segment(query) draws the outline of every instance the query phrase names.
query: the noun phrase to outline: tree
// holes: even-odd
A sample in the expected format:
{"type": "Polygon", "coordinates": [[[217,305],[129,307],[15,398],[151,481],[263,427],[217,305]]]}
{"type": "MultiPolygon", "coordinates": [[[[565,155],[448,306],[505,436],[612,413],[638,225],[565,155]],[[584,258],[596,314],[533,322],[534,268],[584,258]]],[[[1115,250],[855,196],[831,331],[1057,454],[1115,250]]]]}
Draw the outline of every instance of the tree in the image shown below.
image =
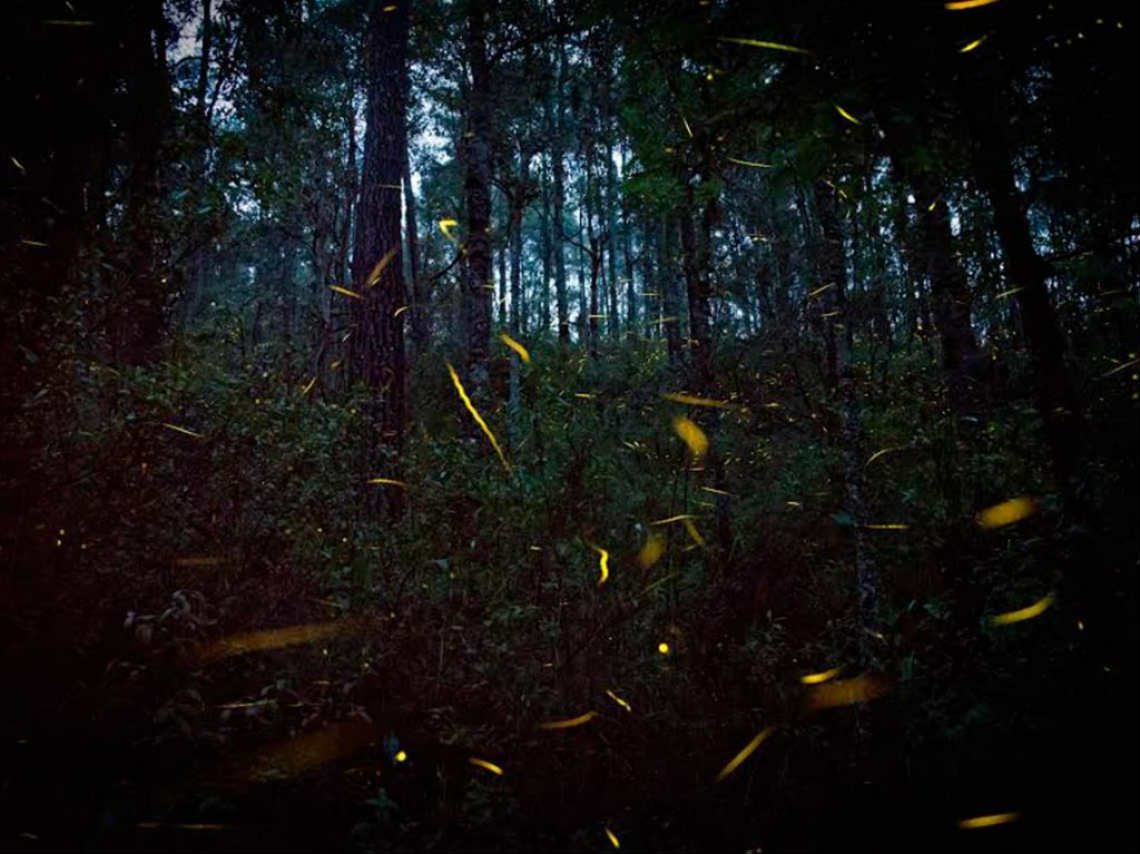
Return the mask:
{"type": "MultiPolygon", "coordinates": [[[[371,420],[380,442],[397,449],[402,441],[406,417],[403,319],[395,313],[405,302],[401,245],[401,194],[406,148],[408,3],[382,4],[376,0],[370,7],[365,52],[367,89],[366,126],[359,202],[356,209],[356,226],[352,268],[358,296],[352,303],[353,328],[350,349],[353,373],[364,381],[372,398],[371,420]]],[[[380,462],[373,450],[371,459],[380,462]]]]}

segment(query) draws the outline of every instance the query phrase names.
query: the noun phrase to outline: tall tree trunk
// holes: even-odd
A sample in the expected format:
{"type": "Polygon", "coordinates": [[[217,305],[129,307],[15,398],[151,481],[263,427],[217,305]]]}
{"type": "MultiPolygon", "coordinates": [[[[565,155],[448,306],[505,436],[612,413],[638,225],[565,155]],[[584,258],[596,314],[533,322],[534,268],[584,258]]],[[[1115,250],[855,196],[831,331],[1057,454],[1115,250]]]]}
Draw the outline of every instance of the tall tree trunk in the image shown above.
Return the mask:
{"type": "Polygon", "coordinates": [[[986,365],[971,324],[971,295],[962,266],[954,246],[947,206],[942,198],[942,183],[916,155],[919,145],[915,129],[909,123],[888,123],[887,139],[895,170],[913,189],[924,258],[921,266],[929,283],[933,319],[940,343],[942,366],[946,376],[951,408],[956,415],[961,416],[973,412],[976,395],[972,393],[973,384],[981,380],[986,365]]]}
{"type": "MultiPolygon", "coordinates": [[[[607,269],[607,282],[609,297],[609,312],[608,327],[611,339],[616,340],[620,335],[620,317],[618,303],[617,252],[618,248],[617,211],[620,204],[616,167],[614,163],[612,147],[608,144],[604,148],[606,159],[606,192],[605,197],[606,245],[608,262],[607,269]]],[[[609,109],[607,100],[606,127],[605,133],[609,135],[609,109]]]]}
{"type": "Polygon", "coordinates": [[[561,344],[568,344],[570,339],[569,326],[569,313],[564,245],[564,227],[565,169],[563,143],[563,88],[567,70],[566,50],[560,45],[557,76],[550,109],[551,115],[549,122],[551,131],[551,163],[553,175],[552,248],[554,255],[555,287],[558,324],[558,337],[561,344]]]}
{"type": "Polygon", "coordinates": [[[694,227],[692,206],[693,198],[690,187],[686,207],[679,217],[682,249],[682,263],[686,280],[689,321],[689,349],[694,372],[702,387],[711,380],[711,355],[709,301],[709,277],[711,228],[716,216],[716,204],[714,199],[708,200],[702,210],[699,229],[694,227]]]}
{"type": "Polygon", "coordinates": [[[576,324],[578,328],[578,340],[580,345],[586,345],[589,336],[588,321],[589,310],[587,298],[588,288],[586,275],[587,267],[586,257],[588,253],[583,242],[587,235],[586,215],[583,207],[579,206],[578,211],[579,222],[578,235],[578,313],[576,324]]]}
{"type": "MultiPolygon", "coordinates": [[[[623,265],[626,280],[627,310],[627,339],[634,340],[638,335],[638,310],[632,247],[632,225],[630,213],[623,196],[621,208],[623,265]]],[[[623,159],[623,171],[626,169],[623,159]]]]}
{"type": "Polygon", "coordinates": [[[539,328],[542,334],[546,333],[549,328],[551,320],[550,285],[552,266],[552,253],[550,195],[550,191],[545,170],[541,174],[541,198],[542,202],[540,220],[540,246],[542,275],[539,298],[539,328]]]}
{"type": "Polygon", "coordinates": [[[134,102],[133,120],[128,131],[131,160],[124,227],[128,283],[121,291],[117,327],[120,356],[128,363],[141,364],[156,358],[161,339],[166,292],[163,260],[161,256],[163,239],[155,227],[159,220],[160,170],[163,160],[162,145],[168,119],[169,92],[165,46],[167,29],[162,0],[144,0],[127,16],[126,47],[133,59],[135,72],[129,83],[134,102]]]}
{"type": "Polygon", "coordinates": [[[371,394],[370,416],[374,431],[373,446],[367,450],[369,465],[381,464],[377,444],[400,447],[406,416],[403,319],[393,315],[405,300],[401,246],[401,185],[406,154],[406,109],[408,93],[407,45],[408,41],[408,0],[398,0],[394,12],[382,12],[379,1],[371,5],[366,44],[367,108],[360,198],[357,211],[353,269],[355,288],[364,298],[350,303],[354,327],[349,354],[354,376],[363,378],[371,394]],[[375,281],[369,281],[379,261],[390,251],[396,252],[375,281]]]}
{"type": "Polygon", "coordinates": [[[645,337],[651,339],[660,334],[660,328],[653,320],[660,320],[662,302],[660,296],[661,291],[659,267],[655,267],[661,257],[660,246],[660,220],[648,215],[644,219],[642,232],[643,290],[656,296],[645,296],[643,304],[643,313],[645,337]]]}
{"type": "Polygon", "coordinates": [[[681,329],[682,322],[679,301],[677,295],[676,247],[677,222],[674,215],[667,215],[662,218],[659,248],[659,291],[663,314],[661,319],[667,344],[667,353],[671,364],[679,364],[682,354],[681,329]]]}
{"type": "Polygon", "coordinates": [[[467,215],[465,296],[468,303],[467,364],[470,394],[475,401],[485,403],[489,400],[489,342],[491,330],[491,303],[494,291],[490,241],[492,162],[491,143],[492,135],[491,70],[487,53],[485,0],[471,0],[468,13],[466,44],[472,79],[469,104],[468,134],[465,138],[466,154],[465,192],[467,215]]]}
{"type": "Polygon", "coordinates": [[[1002,130],[994,93],[983,84],[965,91],[960,100],[974,138],[973,159],[979,184],[987,194],[994,211],[994,224],[999,237],[1011,281],[1019,287],[1016,296],[1024,332],[1034,363],[1037,380],[1037,407],[1043,422],[1059,487],[1069,491],[1076,471],[1080,442],[1081,409],[1065,361],[1066,343],[1049,298],[1046,283],[1051,268],[1035,252],[1023,203],[1016,189],[1008,144],[1002,130]]]}
{"type": "Polygon", "coordinates": [[[857,607],[861,629],[860,646],[863,666],[878,669],[879,663],[873,642],[878,632],[881,594],[879,577],[867,539],[865,510],[862,491],[862,463],[860,456],[861,423],[858,409],[850,338],[846,334],[837,336],[833,328],[841,321],[847,330],[846,303],[847,280],[842,231],[835,190],[822,182],[816,181],[814,199],[819,228],[818,269],[821,286],[830,285],[820,296],[831,295],[824,304],[824,314],[839,313],[824,319],[828,332],[828,377],[837,393],[839,444],[842,458],[845,489],[845,506],[852,535],[857,607]]]}
{"type": "Polygon", "coordinates": [[[403,163],[403,189],[404,195],[406,244],[408,253],[408,270],[411,282],[411,304],[410,309],[412,340],[417,353],[423,354],[427,346],[429,337],[429,312],[422,290],[419,274],[417,206],[411,178],[409,148],[405,144],[403,163]]]}
{"type": "Polygon", "coordinates": [[[510,266],[510,296],[509,327],[512,335],[520,335],[523,304],[523,293],[521,272],[522,254],[522,234],[523,202],[520,197],[523,190],[519,189],[517,195],[511,197],[509,236],[510,266]]]}

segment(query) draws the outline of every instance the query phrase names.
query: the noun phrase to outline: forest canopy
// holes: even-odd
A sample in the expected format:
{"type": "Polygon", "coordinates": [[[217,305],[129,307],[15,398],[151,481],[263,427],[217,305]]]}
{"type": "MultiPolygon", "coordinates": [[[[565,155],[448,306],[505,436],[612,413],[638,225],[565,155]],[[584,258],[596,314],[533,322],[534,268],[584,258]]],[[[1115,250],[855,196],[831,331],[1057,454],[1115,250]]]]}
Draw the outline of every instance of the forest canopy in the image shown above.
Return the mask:
{"type": "Polygon", "coordinates": [[[5,122],[0,209],[0,661],[8,696],[0,730],[0,839],[6,848],[111,850],[600,851],[1016,850],[1136,836],[1126,776],[1135,765],[1140,399],[1140,185],[1135,4],[1098,0],[848,3],[835,0],[116,0],[12,0],[0,40],[5,122]]]}

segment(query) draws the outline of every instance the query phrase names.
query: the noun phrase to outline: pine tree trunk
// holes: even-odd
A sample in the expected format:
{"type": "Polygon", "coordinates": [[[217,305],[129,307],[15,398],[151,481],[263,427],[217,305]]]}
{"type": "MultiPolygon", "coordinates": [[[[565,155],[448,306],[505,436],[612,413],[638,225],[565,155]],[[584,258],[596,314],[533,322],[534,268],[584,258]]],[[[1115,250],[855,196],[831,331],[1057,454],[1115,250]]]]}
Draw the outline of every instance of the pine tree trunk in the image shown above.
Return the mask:
{"type": "Polygon", "coordinates": [[[354,326],[349,353],[354,375],[363,379],[371,394],[371,421],[379,434],[367,457],[372,466],[380,463],[377,443],[397,448],[402,440],[405,422],[405,362],[403,320],[393,315],[405,300],[401,246],[401,185],[406,154],[406,134],[408,13],[407,0],[402,0],[396,12],[383,13],[378,3],[372,4],[366,46],[367,91],[366,122],[360,197],[357,212],[352,270],[356,290],[364,298],[350,302],[354,326]],[[392,249],[396,254],[373,282],[369,280],[379,261],[392,249]]]}
{"type": "Polygon", "coordinates": [[[409,312],[411,320],[412,340],[418,354],[423,353],[427,346],[429,338],[429,309],[423,294],[419,274],[417,206],[411,178],[410,159],[406,145],[403,166],[403,179],[405,215],[405,237],[408,254],[408,270],[410,278],[411,303],[409,312]]]}
{"type": "Polygon", "coordinates": [[[565,169],[563,146],[563,124],[562,120],[563,102],[563,86],[566,75],[567,64],[565,48],[559,47],[559,65],[551,110],[550,126],[551,130],[551,159],[553,176],[552,249],[554,256],[555,284],[558,325],[558,339],[563,346],[570,342],[569,313],[564,245],[564,231],[565,169]]]}
{"type": "Polygon", "coordinates": [[[486,404],[489,399],[489,344],[491,329],[491,306],[494,290],[490,241],[492,163],[491,144],[493,125],[491,97],[491,71],[487,53],[485,0],[472,0],[469,7],[466,41],[472,81],[469,104],[468,133],[465,137],[466,157],[465,193],[467,212],[465,297],[468,303],[467,356],[468,390],[476,404],[486,404]]]}

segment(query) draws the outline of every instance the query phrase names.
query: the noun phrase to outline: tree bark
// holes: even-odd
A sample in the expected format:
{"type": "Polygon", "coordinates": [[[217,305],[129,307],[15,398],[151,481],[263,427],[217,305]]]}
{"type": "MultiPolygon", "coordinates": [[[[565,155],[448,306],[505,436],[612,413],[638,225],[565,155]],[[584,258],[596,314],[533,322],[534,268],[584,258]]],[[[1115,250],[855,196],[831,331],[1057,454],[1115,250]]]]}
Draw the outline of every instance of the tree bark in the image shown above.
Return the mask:
{"type": "Polygon", "coordinates": [[[663,313],[661,320],[667,344],[668,359],[671,364],[679,364],[682,354],[680,305],[677,298],[676,253],[676,224],[674,216],[667,215],[662,218],[659,248],[659,290],[663,313]]]}
{"type": "Polygon", "coordinates": [[[1066,343],[1048,295],[1046,280],[1051,268],[1034,250],[1023,203],[1016,189],[1008,144],[1001,130],[995,97],[988,87],[976,86],[964,91],[960,101],[974,139],[973,158],[978,183],[987,194],[994,211],[994,220],[1009,273],[1009,281],[1020,288],[1016,295],[1024,332],[1035,366],[1037,382],[1037,407],[1043,422],[1059,487],[1068,493],[1076,473],[1080,442],[1081,409],[1065,361],[1066,343]]]}
{"type": "Polygon", "coordinates": [[[428,345],[429,335],[429,310],[422,289],[419,273],[417,206],[411,178],[410,159],[407,145],[404,146],[403,177],[406,242],[408,254],[408,270],[410,278],[411,303],[409,312],[411,319],[412,340],[417,352],[422,354],[428,345]]]}
{"type": "Polygon", "coordinates": [[[161,0],[147,0],[138,4],[133,13],[127,16],[126,47],[133,58],[135,71],[128,85],[132,91],[135,113],[128,134],[131,157],[131,168],[128,180],[124,229],[127,281],[119,296],[116,328],[119,356],[129,364],[140,364],[156,359],[163,330],[163,316],[167,293],[162,254],[163,239],[156,226],[159,221],[160,170],[163,160],[163,137],[168,120],[169,102],[165,46],[167,25],[161,0]]]}
{"type": "Polygon", "coordinates": [[[492,139],[491,71],[487,51],[486,22],[487,10],[485,0],[471,0],[468,13],[466,44],[471,73],[468,130],[465,140],[465,192],[467,213],[465,298],[468,304],[467,357],[469,393],[475,402],[486,404],[489,398],[489,343],[491,328],[491,304],[494,292],[491,250],[488,233],[491,219],[492,139]]]}
{"type": "Polygon", "coordinates": [[[895,170],[914,191],[923,256],[922,265],[929,284],[933,321],[939,337],[942,367],[945,372],[952,411],[960,417],[975,410],[973,386],[983,379],[986,363],[977,343],[971,321],[972,298],[963,269],[955,248],[947,207],[941,196],[942,182],[930,170],[919,165],[922,161],[917,156],[919,142],[911,124],[888,123],[887,140],[895,170]]]}
{"type": "Polygon", "coordinates": [[[406,151],[408,0],[398,0],[395,11],[385,12],[377,1],[371,7],[366,42],[367,106],[360,198],[357,211],[352,271],[355,288],[363,299],[351,301],[351,315],[354,326],[349,354],[354,376],[362,378],[371,394],[370,416],[375,433],[368,464],[377,465],[378,443],[398,448],[402,441],[406,415],[403,319],[393,315],[405,300],[401,246],[401,189],[406,151]],[[393,249],[395,253],[375,281],[368,281],[379,261],[393,249]]]}
{"type": "Polygon", "coordinates": [[[552,249],[554,256],[555,285],[559,343],[566,345],[570,340],[570,331],[564,241],[565,170],[563,144],[563,89],[567,68],[565,48],[559,47],[559,66],[552,100],[550,124],[551,130],[551,162],[553,174],[552,249]]]}

